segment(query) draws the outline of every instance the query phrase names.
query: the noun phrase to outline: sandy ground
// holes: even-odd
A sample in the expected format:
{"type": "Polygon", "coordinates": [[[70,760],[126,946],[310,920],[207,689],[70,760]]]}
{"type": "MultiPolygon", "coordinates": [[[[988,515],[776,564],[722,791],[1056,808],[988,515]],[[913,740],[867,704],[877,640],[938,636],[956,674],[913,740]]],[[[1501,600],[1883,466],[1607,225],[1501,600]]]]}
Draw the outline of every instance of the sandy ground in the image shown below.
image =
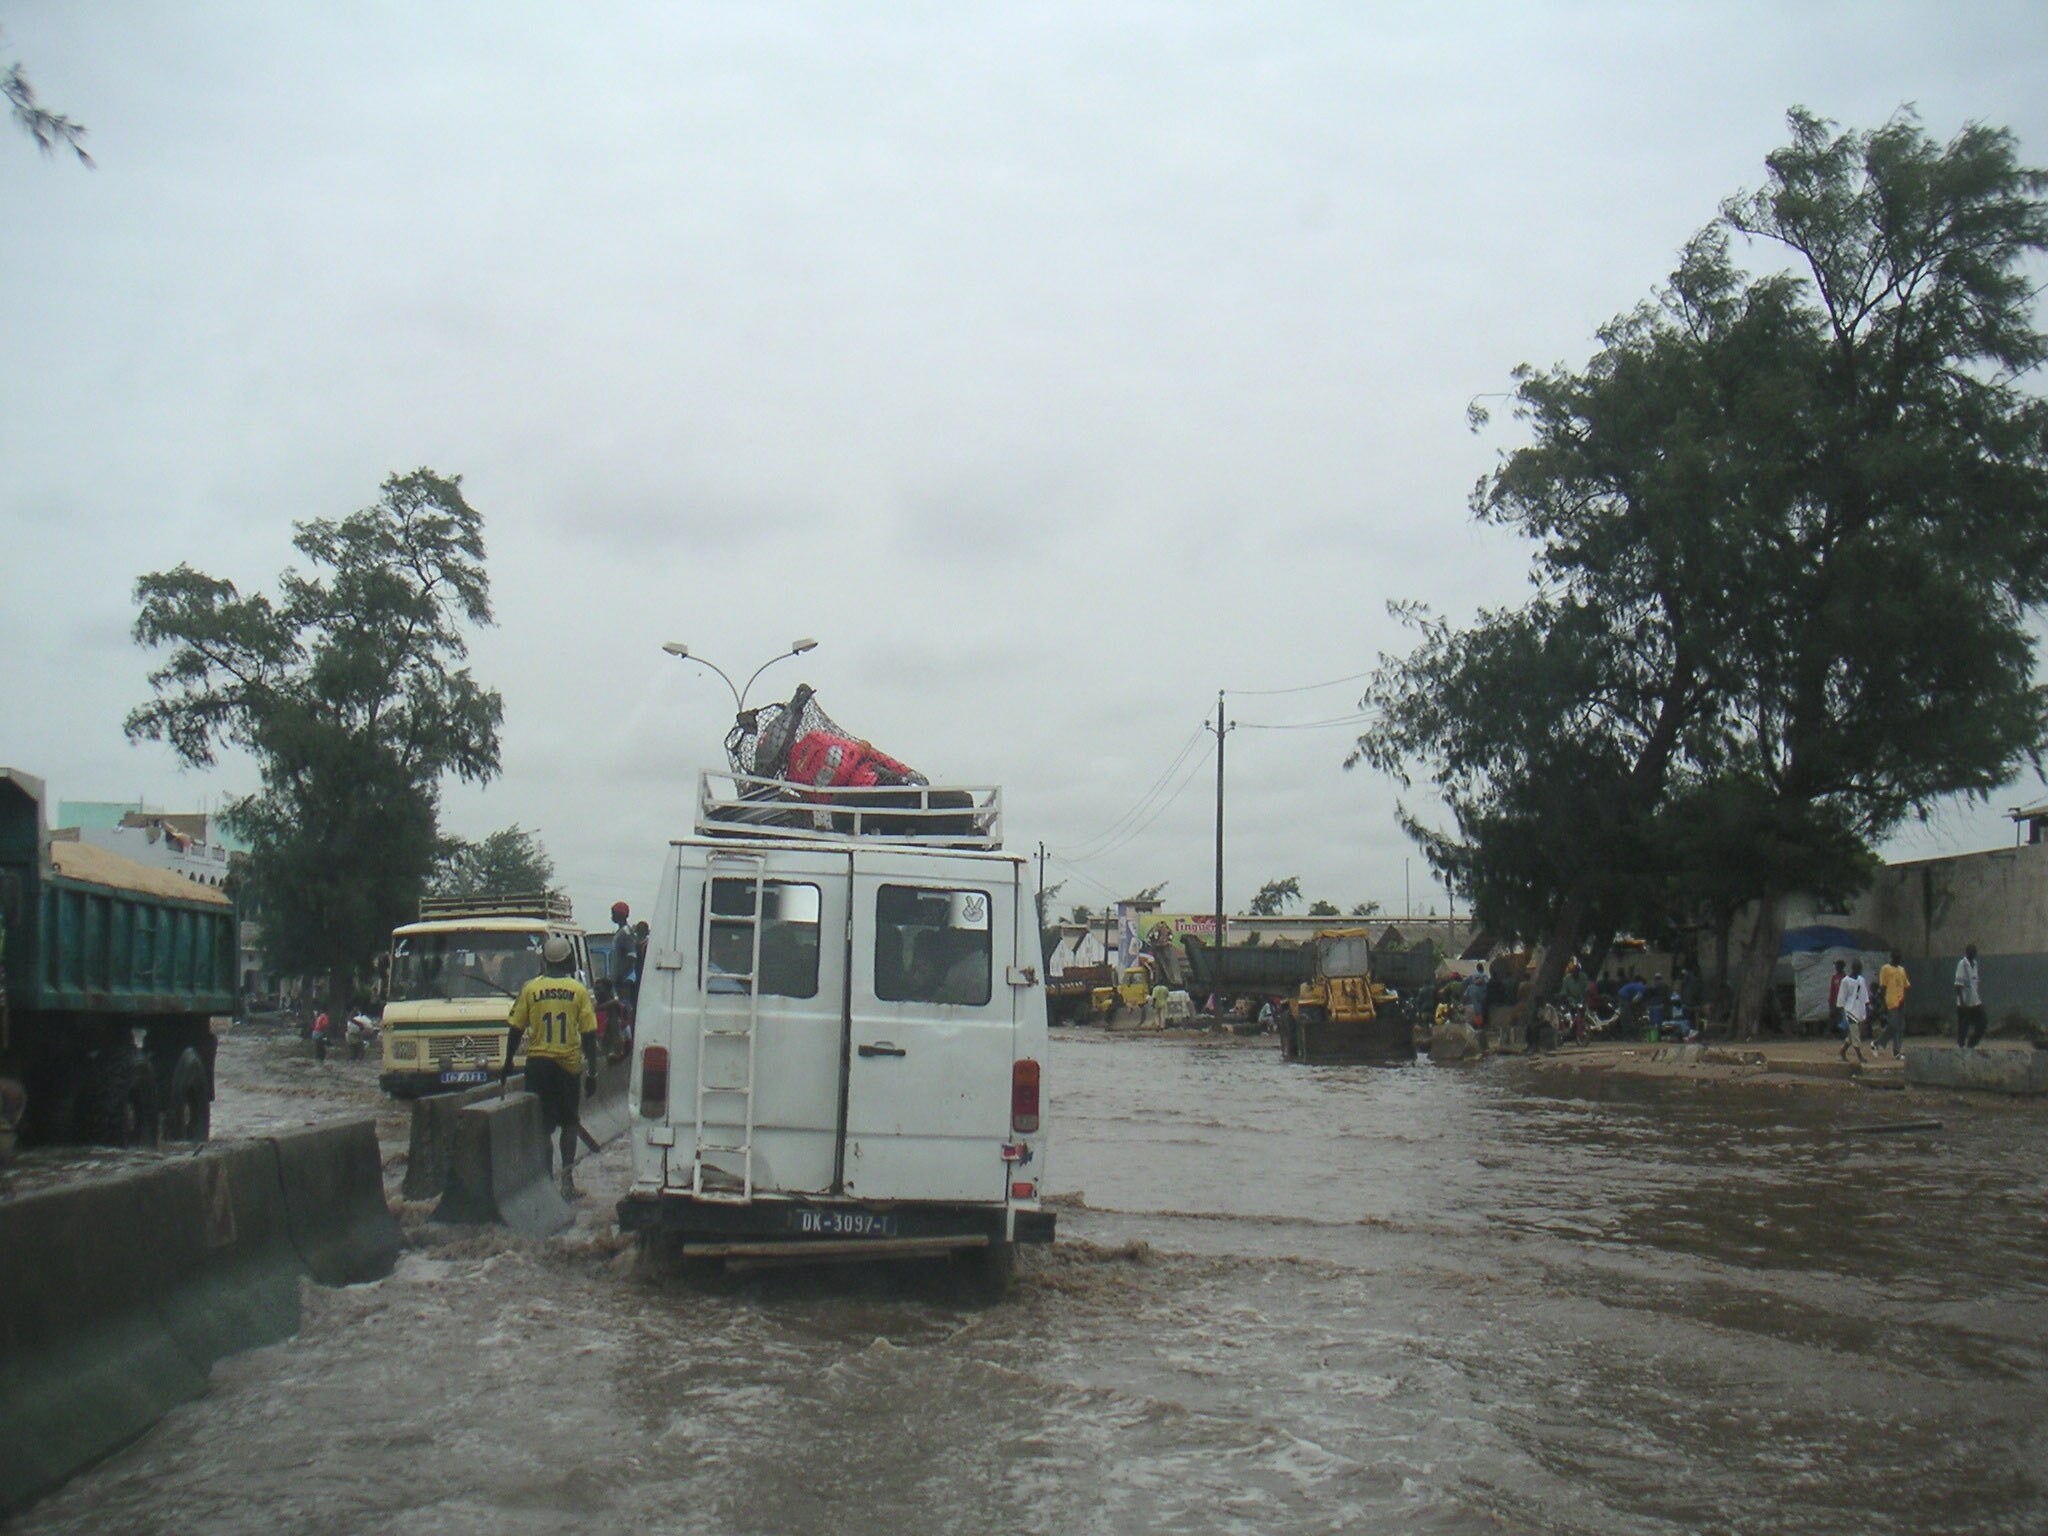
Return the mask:
{"type": "MultiPolygon", "coordinates": [[[[1884,1094],[1888,1113],[1934,1110],[1944,1106],[1965,1106],[1978,1110],[2048,1116],[2048,1099],[1908,1085],[1901,1061],[1864,1046],[1864,1062],[1844,1058],[1836,1041],[1768,1039],[1741,1043],[1710,1043],[1696,1048],[1630,1043],[1565,1046],[1554,1052],[1521,1058],[1532,1068],[1554,1078],[1607,1075],[1689,1081],[1703,1085],[1734,1086],[1762,1093],[1884,1094]]],[[[1931,1043],[1927,1037],[1910,1037],[1909,1044],[1931,1043]]]]}

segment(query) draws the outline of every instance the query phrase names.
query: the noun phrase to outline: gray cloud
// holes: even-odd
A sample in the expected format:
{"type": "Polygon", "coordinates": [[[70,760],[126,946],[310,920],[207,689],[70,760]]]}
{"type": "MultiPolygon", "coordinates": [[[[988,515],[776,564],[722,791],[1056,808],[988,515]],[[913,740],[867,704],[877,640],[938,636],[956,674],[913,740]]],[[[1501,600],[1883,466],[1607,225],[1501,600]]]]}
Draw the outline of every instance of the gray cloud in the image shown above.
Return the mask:
{"type": "MultiPolygon", "coordinates": [[[[1418,597],[1455,618],[1525,590],[1526,552],[1466,518],[1465,495],[1514,430],[1465,431],[1463,405],[1524,361],[1583,360],[1598,324],[1643,297],[1723,196],[1756,181],[1793,102],[1866,124],[1912,99],[1938,134],[1973,116],[2013,126],[2033,161],[2048,159],[2048,15],[2036,5],[1447,6],[678,8],[637,3],[571,19],[521,8],[353,14],[151,0],[114,10],[45,6],[7,21],[44,97],[89,124],[99,172],[52,163],[0,132],[10,364],[0,390],[0,648],[33,662],[0,670],[0,752],[77,798],[138,792],[181,804],[249,786],[246,763],[195,776],[118,734],[150,665],[125,639],[133,577],[183,560],[258,587],[289,562],[289,521],[364,505],[385,473],[425,463],[460,474],[486,517],[500,627],[476,640],[476,671],[507,695],[505,776],[446,797],[457,830],[538,825],[583,906],[650,898],[665,839],[687,828],[695,770],[716,761],[731,701],[716,679],[660,655],[678,637],[741,676],[802,633],[822,647],[762,678],[768,697],[807,676],[842,722],[929,771],[1006,784],[1013,847],[1095,850],[1073,868],[1109,891],[1169,878],[1176,898],[1208,897],[1213,767],[1120,848],[1097,836],[1142,796],[1225,688],[1268,689],[1340,676],[1405,643],[1384,603],[1418,597]]],[[[1229,741],[1231,900],[1286,872],[1329,899],[1399,901],[1406,848],[1384,780],[1341,772],[1342,730],[1234,734],[1229,741]]],[[[1241,719],[1285,723],[1341,713],[1356,688],[1232,703],[1241,719]]],[[[1958,811],[1901,846],[2002,842],[2000,802],[1958,811]]]]}

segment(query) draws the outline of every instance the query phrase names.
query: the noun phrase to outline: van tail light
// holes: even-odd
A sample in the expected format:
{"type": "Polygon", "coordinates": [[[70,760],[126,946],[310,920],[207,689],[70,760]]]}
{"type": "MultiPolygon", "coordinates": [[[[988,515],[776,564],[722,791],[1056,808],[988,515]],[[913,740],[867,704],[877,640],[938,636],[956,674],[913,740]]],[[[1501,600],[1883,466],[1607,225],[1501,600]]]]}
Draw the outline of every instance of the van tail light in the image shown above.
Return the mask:
{"type": "Polygon", "coordinates": [[[1012,1129],[1020,1133],[1037,1133],[1040,1123],[1040,1065],[1034,1060],[1022,1059],[1014,1062],[1012,1085],[1012,1129]]]}
{"type": "Polygon", "coordinates": [[[666,1117],[669,1079],[669,1054],[665,1047],[647,1046],[641,1054],[641,1082],[640,1113],[643,1118],[660,1119],[666,1117]]]}

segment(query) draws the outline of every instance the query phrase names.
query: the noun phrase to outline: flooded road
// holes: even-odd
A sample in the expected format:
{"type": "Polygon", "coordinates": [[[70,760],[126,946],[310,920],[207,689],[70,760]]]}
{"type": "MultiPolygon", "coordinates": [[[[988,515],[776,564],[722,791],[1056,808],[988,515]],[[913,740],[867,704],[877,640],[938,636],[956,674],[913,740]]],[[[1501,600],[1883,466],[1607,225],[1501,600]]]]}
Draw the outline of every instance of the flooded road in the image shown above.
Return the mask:
{"type": "MultiPolygon", "coordinates": [[[[1842,1127],[1887,1118],[1884,1094],[1784,1094],[1668,1081],[1549,1079],[1516,1062],[1405,1070],[1286,1067],[1271,1050],[1080,1035],[1057,1038],[1048,1073],[1062,1242],[1022,1263],[1017,1298],[990,1309],[963,1305],[936,1270],[855,1271],[753,1278],[709,1291],[641,1279],[593,1210],[572,1238],[546,1245],[428,1227],[390,1280],[338,1293],[310,1289],[301,1336],[218,1365],[212,1392],[18,1520],[20,1532],[225,1531],[1137,1532],[2041,1532],[2048,1524],[2048,1124],[2037,1110],[1942,1102],[1940,1133],[1845,1137],[1842,1127]]],[[[586,1188],[616,1192],[626,1167],[616,1146],[583,1173],[586,1188]]]]}

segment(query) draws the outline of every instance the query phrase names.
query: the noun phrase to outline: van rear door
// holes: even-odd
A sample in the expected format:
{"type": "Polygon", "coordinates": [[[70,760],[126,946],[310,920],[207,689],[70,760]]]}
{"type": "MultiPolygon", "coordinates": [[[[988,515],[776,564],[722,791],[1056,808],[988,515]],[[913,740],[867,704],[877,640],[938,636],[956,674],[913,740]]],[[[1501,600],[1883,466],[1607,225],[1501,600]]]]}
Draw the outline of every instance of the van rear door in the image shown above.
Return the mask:
{"type": "Polygon", "coordinates": [[[1015,960],[1017,871],[1009,861],[948,860],[861,849],[854,854],[847,1067],[842,1184],[845,1195],[868,1200],[1003,1202],[1007,1180],[1002,1148],[1009,1135],[1017,1004],[1007,975],[1015,960]]]}
{"type": "Polygon", "coordinates": [[[669,1110],[683,1156],[670,1159],[670,1179],[691,1185],[696,1160],[705,1164],[704,1187],[722,1192],[824,1194],[831,1192],[837,1174],[849,868],[847,854],[811,850],[762,852],[686,845],[678,878],[673,1019],[683,1026],[669,1031],[675,1056],[669,1110]]]}

